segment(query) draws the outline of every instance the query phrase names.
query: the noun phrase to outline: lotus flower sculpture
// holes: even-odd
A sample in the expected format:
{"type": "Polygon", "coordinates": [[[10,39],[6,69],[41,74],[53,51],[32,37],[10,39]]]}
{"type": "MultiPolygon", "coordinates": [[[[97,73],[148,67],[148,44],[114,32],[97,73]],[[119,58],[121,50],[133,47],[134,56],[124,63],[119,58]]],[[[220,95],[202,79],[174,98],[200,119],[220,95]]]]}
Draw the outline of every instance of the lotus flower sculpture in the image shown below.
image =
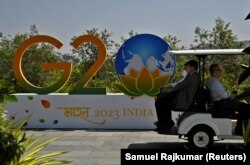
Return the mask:
{"type": "Polygon", "coordinates": [[[130,75],[126,76],[127,75],[119,75],[120,80],[122,81],[123,85],[119,84],[114,84],[115,87],[120,91],[127,95],[134,97],[140,96],[142,95],[155,96],[159,93],[159,89],[160,87],[165,85],[170,79],[170,75],[161,76],[160,74],[160,70],[158,69],[150,73],[147,68],[144,67],[141,71],[140,73],[139,73],[133,69],[130,69],[130,75]]]}

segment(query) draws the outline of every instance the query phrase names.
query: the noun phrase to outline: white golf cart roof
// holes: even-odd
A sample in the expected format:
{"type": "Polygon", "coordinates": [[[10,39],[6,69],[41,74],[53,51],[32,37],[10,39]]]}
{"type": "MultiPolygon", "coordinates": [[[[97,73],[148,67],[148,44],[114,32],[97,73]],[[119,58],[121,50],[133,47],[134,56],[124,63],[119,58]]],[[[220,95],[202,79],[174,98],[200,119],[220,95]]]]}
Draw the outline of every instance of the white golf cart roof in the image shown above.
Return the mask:
{"type": "Polygon", "coordinates": [[[174,50],[168,51],[171,53],[177,55],[240,55],[247,54],[242,51],[245,49],[204,49],[202,50],[174,50]]]}

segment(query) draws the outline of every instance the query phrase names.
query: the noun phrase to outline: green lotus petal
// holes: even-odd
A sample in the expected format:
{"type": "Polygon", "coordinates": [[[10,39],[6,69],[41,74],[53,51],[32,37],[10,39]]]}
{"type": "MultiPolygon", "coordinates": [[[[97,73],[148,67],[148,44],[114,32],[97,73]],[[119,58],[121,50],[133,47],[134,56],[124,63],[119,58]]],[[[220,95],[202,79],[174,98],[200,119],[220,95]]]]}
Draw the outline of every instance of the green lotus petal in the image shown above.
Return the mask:
{"type": "Polygon", "coordinates": [[[18,100],[15,95],[8,95],[7,97],[7,101],[10,102],[18,102],[18,100]]]}
{"type": "Polygon", "coordinates": [[[115,88],[122,92],[123,93],[129,96],[134,96],[135,97],[143,95],[141,93],[137,93],[137,94],[130,91],[125,87],[123,85],[119,84],[114,84],[115,88]]]}
{"type": "Polygon", "coordinates": [[[143,94],[137,89],[136,84],[136,79],[132,77],[124,76],[122,76],[121,74],[120,79],[123,83],[123,84],[125,87],[127,89],[131,92],[137,94],[143,94]]]}
{"type": "Polygon", "coordinates": [[[160,87],[163,86],[169,81],[170,77],[171,76],[163,76],[161,77],[155,78],[154,81],[154,86],[151,91],[148,92],[147,95],[152,96],[156,96],[160,91],[160,87]]]}
{"type": "Polygon", "coordinates": [[[136,82],[137,88],[140,92],[141,90],[141,93],[145,94],[152,90],[153,86],[153,81],[152,77],[146,68],[143,68],[141,73],[140,73],[138,78],[135,80],[137,80],[136,82]]]}

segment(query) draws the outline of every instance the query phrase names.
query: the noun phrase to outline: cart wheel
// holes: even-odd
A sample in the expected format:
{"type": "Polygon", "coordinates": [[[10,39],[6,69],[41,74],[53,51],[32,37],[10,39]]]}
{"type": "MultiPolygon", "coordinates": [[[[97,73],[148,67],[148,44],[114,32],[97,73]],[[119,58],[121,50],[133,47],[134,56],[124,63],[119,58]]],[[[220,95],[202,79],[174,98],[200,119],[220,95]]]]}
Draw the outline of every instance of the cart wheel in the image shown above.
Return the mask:
{"type": "Polygon", "coordinates": [[[192,146],[196,148],[206,148],[210,147],[214,140],[213,141],[214,132],[210,127],[206,126],[199,126],[201,125],[194,127],[188,134],[188,140],[191,145],[192,146]]]}

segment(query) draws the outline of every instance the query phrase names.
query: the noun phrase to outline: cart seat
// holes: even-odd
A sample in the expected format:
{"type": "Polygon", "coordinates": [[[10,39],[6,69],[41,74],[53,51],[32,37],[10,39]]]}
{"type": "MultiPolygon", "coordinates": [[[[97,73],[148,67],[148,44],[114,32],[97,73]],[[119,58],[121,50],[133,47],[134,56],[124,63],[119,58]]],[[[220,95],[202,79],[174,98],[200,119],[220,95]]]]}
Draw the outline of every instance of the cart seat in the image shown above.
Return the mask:
{"type": "Polygon", "coordinates": [[[207,89],[209,93],[210,100],[208,104],[207,105],[207,111],[211,113],[212,114],[212,118],[226,118],[233,119],[237,119],[237,117],[238,113],[236,112],[231,112],[227,110],[219,109],[215,109],[213,106],[212,100],[210,94],[209,88],[207,86],[207,89]]]}
{"type": "Polygon", "coordinates": [[[205,86],[200,86],[197,91],[195,95],[192,103],[190,107],[187,109],[174,108],[172,109],[173,111],[188,112],[204,112],[208,113],[209,112],[207,108],[207,103],[208,105],[211,101],[211,99],[208,88],[205,86]]]}

